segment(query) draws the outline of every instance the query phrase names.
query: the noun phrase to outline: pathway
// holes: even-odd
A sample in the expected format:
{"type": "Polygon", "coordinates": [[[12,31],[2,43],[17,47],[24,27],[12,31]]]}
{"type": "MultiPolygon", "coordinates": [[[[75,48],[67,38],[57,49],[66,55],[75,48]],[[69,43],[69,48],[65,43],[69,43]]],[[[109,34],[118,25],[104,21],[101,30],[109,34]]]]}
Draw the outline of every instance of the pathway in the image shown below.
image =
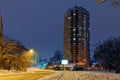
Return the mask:
{"type": "Polygon", "coordinates": [[[99,72],[85,71],[60,71],[56,73],[51,75],[44,78],[38,79],[41,80],[120,80],[120,74],[111,73],[99,72]]]}

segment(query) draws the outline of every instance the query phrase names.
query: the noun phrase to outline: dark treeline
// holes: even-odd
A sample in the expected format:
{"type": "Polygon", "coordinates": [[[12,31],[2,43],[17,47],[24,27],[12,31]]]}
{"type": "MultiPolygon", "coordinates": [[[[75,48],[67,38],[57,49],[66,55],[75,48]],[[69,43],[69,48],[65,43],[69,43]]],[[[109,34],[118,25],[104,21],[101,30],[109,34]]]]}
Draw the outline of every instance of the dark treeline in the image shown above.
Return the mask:
{"type": "Polygon", "coordinates": [[[100,41],[100,42],[96,44],[96,47],[94,51],[94,58],[98,63],[99,61],[99,65],[100,64],[105,68],[110,70],[108,71],[115,70],[116,70],[116,73],[120,72],[120,37],[112,37],[110,38],[106,39],[108,40],[100,41]]]}

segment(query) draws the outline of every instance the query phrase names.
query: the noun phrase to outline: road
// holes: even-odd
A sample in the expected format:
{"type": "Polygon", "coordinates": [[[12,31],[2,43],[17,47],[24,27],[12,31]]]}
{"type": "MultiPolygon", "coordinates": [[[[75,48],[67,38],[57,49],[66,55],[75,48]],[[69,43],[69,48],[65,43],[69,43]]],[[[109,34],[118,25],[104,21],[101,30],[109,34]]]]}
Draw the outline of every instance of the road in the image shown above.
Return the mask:
{"type": "Polygon", "coordinates": [[[49,70],[35,69],[30,69],[26,72],[16,71],[12,70],[14,71],[10,70],[12,71],[2,70],[0,70],[0,80],[38,80],[40,78],[50,75],[56,73],[53,71],[49,70]]]}
{"type": "Polygon", "coordinates": [[[120,80],[120,74],[111,73],[105,72],[100,72],[86,71],[60,71],[56,73],[51,75],[44,78],[38,79],[41,80],[120,80]]]}

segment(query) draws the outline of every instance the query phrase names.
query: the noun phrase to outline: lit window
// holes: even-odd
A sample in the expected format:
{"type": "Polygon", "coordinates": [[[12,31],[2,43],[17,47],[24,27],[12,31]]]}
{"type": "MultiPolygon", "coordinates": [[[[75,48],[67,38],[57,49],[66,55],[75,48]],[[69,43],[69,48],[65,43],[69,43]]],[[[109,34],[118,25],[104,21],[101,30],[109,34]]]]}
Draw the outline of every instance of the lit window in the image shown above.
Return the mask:
{"type": "Polygon", "coordinates": [[[73,40],[76,40],[76,38],[73,38],[73,40]]]}
{"type": "Polygon", "coordinates": [[[74,10],[73,13],[73,15],[76,15],[76,10],[74,10]]]}
{"type": "Polygon", "coordinates": [[[76,29],[73,29],[73,31],[76,31],[76,29]]]}
{"type": "Polygon", "coordinates": [[[86,59],[83,59],[83,61],[86,61],[86,59]]]}
{"type": "Polygon", "coordinates": [[[75,16],[77,14],[74,13],[73,15],[75,16]]]}
{"type": "Polygon", "coordinates": [[[72,19],[70,18],[72,17],[68,17],[68,20],[72,19]]]}

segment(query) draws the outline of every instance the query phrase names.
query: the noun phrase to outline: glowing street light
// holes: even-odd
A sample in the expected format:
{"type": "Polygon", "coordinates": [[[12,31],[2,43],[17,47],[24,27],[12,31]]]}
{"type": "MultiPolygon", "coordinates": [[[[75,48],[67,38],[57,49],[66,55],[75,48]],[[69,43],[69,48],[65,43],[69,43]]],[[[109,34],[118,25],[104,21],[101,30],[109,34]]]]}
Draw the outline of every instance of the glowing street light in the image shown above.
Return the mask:
{"type": "Polygon", "coordinates": [[[34,53],[34,49],[30,49],[29,51],[30,53],[34,53]]]}
{"type": "Polygon", "coordinates": [[[34,49],[29,49],[29,50],[25,52],[25,56],[26,55],[29,57],[33,57],[34,55],[34,51],[35,53],[34,49]]]}

